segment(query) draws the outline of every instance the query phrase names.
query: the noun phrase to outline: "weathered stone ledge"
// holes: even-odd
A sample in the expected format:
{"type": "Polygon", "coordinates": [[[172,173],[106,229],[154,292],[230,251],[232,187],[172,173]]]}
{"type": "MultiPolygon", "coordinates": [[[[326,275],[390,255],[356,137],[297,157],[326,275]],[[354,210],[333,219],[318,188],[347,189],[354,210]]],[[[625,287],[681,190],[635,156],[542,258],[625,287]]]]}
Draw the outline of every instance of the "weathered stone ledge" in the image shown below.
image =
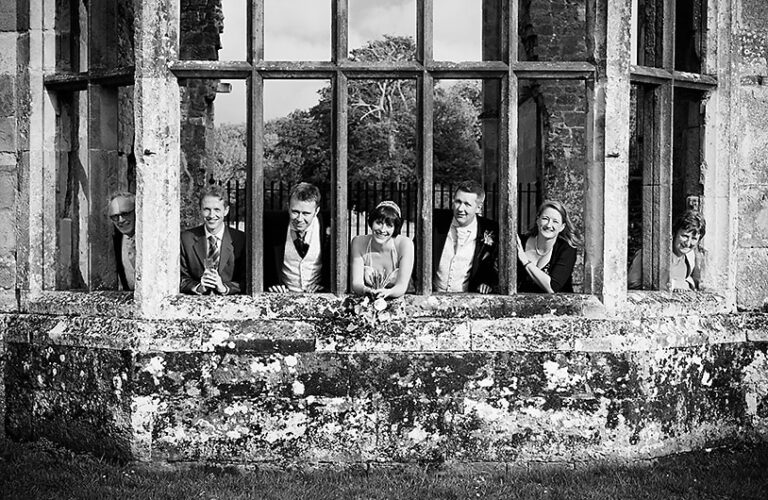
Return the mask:
{"type": "Polygon", "coordinates": [[[274,352],[461,352],[510,351],[578,351],[601,352],[641,351],[703,345],[749,342],[768,342],[768,313],[735,313],[706,316],[658,317],[634,319],[594,319],[564,316],[486,319],[462,318],[394,318],[371,325],[345,316],[294,321],[282,319],[229,321],[170,320],[161,321],[97,316],[54,316],[35,314],[0,315],[0,327],[7,342],[61,345],[113,349],[127,349],[138,352],[159,351],[274,352]]]}
{"type": "MultiPolygon", "coordinates": [[[[396,316],[411,318],[532,318],[562,316],[596,319],[609,317],[603,305],[596,296],[577,294],[521,294],[509,296],[470,294],[453,295],[439,294],[430,296],[410,295],[389,303],[389,309],[396,316]]],[[[158,320],[287,320],[300,321],[313,318],[335,318],[347,310],[354,297],[325,294],[265,294],[253,296],[175,296],[165,299],[158,309],[158,320]]],[[[47,292],[35,297],[22,296],[20,313],[63,316],[105,316],[121,318],[138,317],[132,294],[124,292],[86,292],[57,291],[47,292]]],[[[725,314],[736,310],[723,296],[713,292],[679,292],[633,291],[628,293],[625,305],[610,317],[630,319],[652,317],[725,314]]],[[[5,308],[0,311],[15,312],[13,308],[5,308]]]]}

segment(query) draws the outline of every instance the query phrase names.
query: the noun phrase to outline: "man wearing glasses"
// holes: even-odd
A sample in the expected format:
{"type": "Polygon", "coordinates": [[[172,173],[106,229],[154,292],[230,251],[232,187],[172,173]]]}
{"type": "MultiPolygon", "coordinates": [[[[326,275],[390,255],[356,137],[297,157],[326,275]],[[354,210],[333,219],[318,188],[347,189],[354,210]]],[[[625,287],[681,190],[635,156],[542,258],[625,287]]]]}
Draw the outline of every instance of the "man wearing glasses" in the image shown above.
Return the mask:
{"type": "Polygon", "coordinates": [[[135,269],[135,256],[136,252],[135,239],[135,195],[128,192],[115,192],[109,197],[108,214],[115,228],[113,236],[113,243],[117,272],[122,290],[134,291],[135,269]]]}

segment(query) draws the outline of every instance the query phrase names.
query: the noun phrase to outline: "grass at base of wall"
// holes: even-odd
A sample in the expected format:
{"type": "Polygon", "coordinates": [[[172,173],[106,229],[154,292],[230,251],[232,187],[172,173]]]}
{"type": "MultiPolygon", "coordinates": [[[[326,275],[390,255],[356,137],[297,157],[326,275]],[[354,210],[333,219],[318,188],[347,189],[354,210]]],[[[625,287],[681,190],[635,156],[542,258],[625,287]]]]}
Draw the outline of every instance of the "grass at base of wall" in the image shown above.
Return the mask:
{"type": "Polygon", "coordinates": [[[477,473],[420,469],[416,467],[401,470],[373,469],[367,472],[363,470],[246,471],[233,467],[194,466],[181,470],[134,464],[117,464],[82,454],[76,454],[56,447],[45,441],[23,444],[0,441],[0,498],[27,499],[195,499],[420,499],[649,499],[767,499],[768,495],[768,444],[755,445],[674,455],[632,465],[602,466],[572,470],[558,469],[512,470],[506,473],[497,472],[477,473]]]}

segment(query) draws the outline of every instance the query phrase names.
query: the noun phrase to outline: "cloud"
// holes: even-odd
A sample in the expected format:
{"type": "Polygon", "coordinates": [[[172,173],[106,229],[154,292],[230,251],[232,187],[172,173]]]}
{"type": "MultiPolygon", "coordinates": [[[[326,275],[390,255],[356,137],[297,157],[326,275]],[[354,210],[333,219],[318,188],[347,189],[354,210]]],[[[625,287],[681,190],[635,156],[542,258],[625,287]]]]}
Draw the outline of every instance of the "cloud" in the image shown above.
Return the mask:
{"type": "Polygon", "coordinates": [[[435,0],[433,10],[433,56],[436,61],[476,61],[481,60],[482,52],[482,0],[435,0]]]}

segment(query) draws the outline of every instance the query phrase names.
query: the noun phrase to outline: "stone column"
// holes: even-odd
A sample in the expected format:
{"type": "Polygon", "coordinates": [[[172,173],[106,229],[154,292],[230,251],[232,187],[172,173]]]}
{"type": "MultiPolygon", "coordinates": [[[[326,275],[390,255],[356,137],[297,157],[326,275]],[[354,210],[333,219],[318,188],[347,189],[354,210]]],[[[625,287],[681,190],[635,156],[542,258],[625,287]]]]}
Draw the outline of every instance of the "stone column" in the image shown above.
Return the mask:
{"type": "MultiPolygon", "coordinates": [[[[17,52],[23,57],[26,51],[18,50],[23,42],[28,40],[28,35],[19,33],[28,30],[28,13],[22,11],[20,16],[18,2],[13,0],[0,11],[0,232],[3,236],[0,240],[0,312],[15,310],[17,306],[16,295],[16,255],[17,251],[16,228],[17,193],[18,185],[18,121],[19,113],[18,109],[21,75],[17,74],[17,63],[24,63],[17,60],[17,52]]],[[[0,403],[2,400],[2,370],[0,365],[0,403]]],[[[2,428],[2,406],[0,406],[0,431],[2,428]]],[[[1,358],[2,340],[0,336],[0,360],[1,358]]]]}
{"type": "MultiPolygon", "coordinates": [[[[721,56],[722,69],[719,73],[718,96],[731,100],[735,116],[731,117],[732,133],[737,134],[729,143],[722,143],[724,151],[735,150],[731,168],[734,174],[735,185],[725,184],[715,198],[715,206],[709,208],[705,199],[705,215],[735,229],[720,243],[729,245],[716,251],[717,258],[730,250],[729,268],[736,269],[735,286],[737,306],[750,309],[768,306],[768,193],[768,131],[765,124],[765,117],[768,112],[768,98],[766,45],[768,47],[768,4],[759,0],[734,0],[732,15],[722,21],[732,21],[734,47],[729,59],[727,50],[721,56]],[[733,97],[728,95],[728,87],[722,87],[720,82],[728,78],[734,82],[733,97]],[[712,211],[715,207],[728,207],[720,212],[712,211]],[[726,205],[725,196],[730,196],[731,204],[726,205]]],[[[713,243],[708,233],[705,239],[708,245],[713,243]]]]}
{"type": "Polygon", "coordinates": [[[630,44],[631,0],[605,2],[605,11],[596,12],[593,48],[598,67],[596,82],[588,86],[588,101],[592,103],[588,118],[588,160],[586,172],[585,239],[585,292],[599,295],[609,311],[614,310],[626,300],[626,277],[628,181],[630,91],[629,69],[630,61],[630,44]]]}
{"type": "Polygon", "coordinates": [[[136,211],[137,235],[137,249],[135,301],[139,315],[146,317],[159,317],[164,299],[178,293],[179,281],[179,229],[180,225],[179,196],[180,95],[177,79],[169,70],[169,65],[176,59],[178,52],[179,0],[142,0],[135,3],[135,97],[134,102],[137,186],[136,211]]]}

